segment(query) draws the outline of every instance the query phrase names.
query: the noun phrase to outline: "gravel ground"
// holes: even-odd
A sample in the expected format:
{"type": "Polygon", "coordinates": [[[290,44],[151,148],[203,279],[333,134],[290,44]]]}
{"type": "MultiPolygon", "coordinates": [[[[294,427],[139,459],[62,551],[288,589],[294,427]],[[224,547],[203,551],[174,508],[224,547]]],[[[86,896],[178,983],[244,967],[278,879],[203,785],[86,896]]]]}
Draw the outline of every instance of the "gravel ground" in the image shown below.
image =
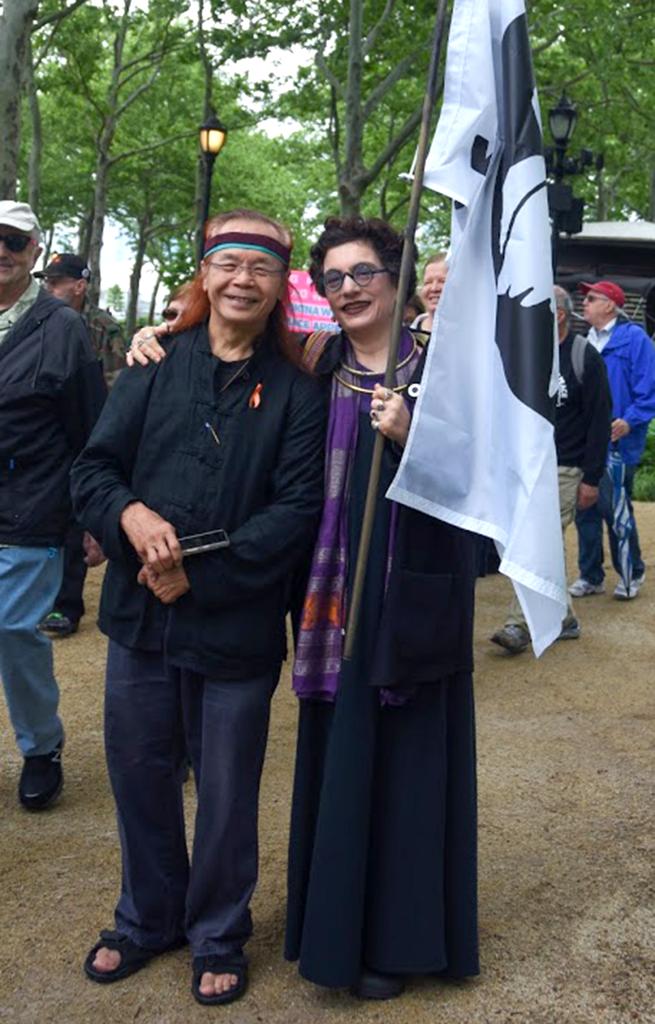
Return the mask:
{"type": "MultiPolygon", "coordinates": [[[[224,1009],[198,1007],[191,998],[188,952],[170,953],[122,984],[100,987],[85,980],[80,966],[99,929],[111,925],[119,868],[113,811],[102,750],[102,687],[105,641],[93,624],[102,572],[96,569],[87,586],[89,612],[78,635],[55,645],[68,740],[65,755],[65,791],[55,810],[32,816],[17,808],[15,791],[20,762],[0,701],[0,879],[0,1021],[18,1024],[128,1024],[190,1024],[218,1017],[226,1024],[346,1024],[356,1013],[358,1021],[406,1024],[617,1024],[655,1021],[653,894],[653,696],[655,576],[651,575],[637,602],[619,603],[609,593],[576,602],[584,633],[579,640],[558,644],[536,662],[529,652],[513,659],[487,641],[511,596],[508,582],[500,576],[479,583],[476,630],[479,757],[481,977],[458,985],[425,978],[412,984],[402,999],[390,1004],[361,1004],[343,992],[323,992],[303,981],[281,957],[288,811],[297,713],[285,675],[276,695],[261,803],[261,877],[254,904],[255,934],[249,948],[252,960],[251,986],[244,1000],[224,1009]]],[[[655,505],[641,505],[638,516],[646,561],[655,573],[655,505]]]]}

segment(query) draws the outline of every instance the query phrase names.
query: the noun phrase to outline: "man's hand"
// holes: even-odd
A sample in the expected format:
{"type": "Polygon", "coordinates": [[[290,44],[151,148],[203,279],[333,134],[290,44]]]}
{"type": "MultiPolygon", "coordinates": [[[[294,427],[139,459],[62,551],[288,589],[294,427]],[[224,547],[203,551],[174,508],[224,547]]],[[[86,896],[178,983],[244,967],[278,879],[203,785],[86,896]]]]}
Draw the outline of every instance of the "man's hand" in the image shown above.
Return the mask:
{"type": "Polygon", "coordinates": [[[615,442],[626,436],[630,431],[630,426],[626,420],[619,418],[612,420],[611,429],[611,441],[615,442]]]}
{"type": "Polygon", "coordinates": [[[163,604],[171,604],[190,589],[190,584],[182,565],[173,569],[160,573],[155,571],[150,567],[144,564],[137,577],[137,582],[148,587],[163,604]]]}
{"type": "Polygon", "coordinates": [[[143,563],[158,573],[162,573],[181,564],[182,552],[173,526],[141,502],[137,501],[126,506],[120,516],[120,524],[130,543],[143,563]]]}
{"type": "Polygon", "coordinates": [[[586,509],[597,503],[599,487],[589,485],[581,482],[579,485],[577,495],[577,507],[582,510],[586,509]]]}
{"type": "Polygon", "coordinates": [[[88,531],[85,531],[83,537],[83,548],[85,553],[84,560],[85,564],[89,567],[97,567],[106,561],[106,557],[100,545],[88,531]]]}

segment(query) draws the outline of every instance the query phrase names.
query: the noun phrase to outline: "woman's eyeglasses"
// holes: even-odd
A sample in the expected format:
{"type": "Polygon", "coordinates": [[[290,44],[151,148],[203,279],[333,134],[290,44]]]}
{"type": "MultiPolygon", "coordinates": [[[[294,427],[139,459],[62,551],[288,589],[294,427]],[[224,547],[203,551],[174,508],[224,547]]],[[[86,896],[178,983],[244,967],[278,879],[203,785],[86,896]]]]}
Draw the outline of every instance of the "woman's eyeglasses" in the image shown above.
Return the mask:
{"type": "Polygon", "coordinates": [[[0,233],[0,240],[11,253],[20,253],[24,251],[33,239],[29,235],[17,234],[6,234],[0,233]]]}
{"type": "Polygon", "coordinates": [[[161,315],[164,321],[173,321],[177,319],[179,315],[178,311],[172,308],[166,308],[162,311],[161,315]]]}
{"type": "Polygon", "coordinates": [[[338,292],[342,287],[346,277],[350,277],[359,287],[366,287],[371,283],[375,276],[380,274],[389,273],[388,268],[380,268],[364,263],[355,265],[350,271],[340,271],[335,269],[329,270],[320,276],[319,281],[322,285],[325,292],[334,293],[338,292]]]}

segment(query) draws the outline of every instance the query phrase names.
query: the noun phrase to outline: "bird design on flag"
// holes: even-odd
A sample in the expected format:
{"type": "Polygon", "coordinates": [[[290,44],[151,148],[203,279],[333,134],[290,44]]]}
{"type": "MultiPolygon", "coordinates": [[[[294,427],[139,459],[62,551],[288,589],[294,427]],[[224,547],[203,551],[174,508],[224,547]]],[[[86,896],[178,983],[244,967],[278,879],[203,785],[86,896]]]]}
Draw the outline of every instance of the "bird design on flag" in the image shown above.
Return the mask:
{"type": "MultiPolygon", "coordinates": [[[[551,422],[554,418],[554,403],[550,388],[553,358],[554,316],[552,302],[552,280],[549,248],[535,249],[531,221],[544,215],[537,207],[547,203],[543,141],[536,100],[536,91],[526,17],[522,14],[509,23],[503,35],[501,48],[502,92],[498,99],[498,137],[502,149],[496,172],[492,210],[492,252],[498,295],[496,338],[509,387],[518,399],[551,422]]],[[[487,155],[489,142],[477,135],[471,150],[471,166],[484,176],[492,161],[487,155]]]]}

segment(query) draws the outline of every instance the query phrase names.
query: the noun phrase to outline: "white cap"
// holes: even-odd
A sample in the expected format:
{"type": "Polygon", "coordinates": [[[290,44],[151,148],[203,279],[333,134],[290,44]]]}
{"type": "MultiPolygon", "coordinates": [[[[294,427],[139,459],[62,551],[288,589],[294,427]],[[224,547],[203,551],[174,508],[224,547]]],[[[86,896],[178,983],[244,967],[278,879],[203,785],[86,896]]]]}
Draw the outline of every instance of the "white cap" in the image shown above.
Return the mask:
{"type": "Polygon", "coordinates": [[[11,227],[24,233],[37,236],[40,231],[40,226],[37,218],[29,205],[25,203],[16,202],[12,200],[4,200],[0,202],[0,227],[11,227]]]}

